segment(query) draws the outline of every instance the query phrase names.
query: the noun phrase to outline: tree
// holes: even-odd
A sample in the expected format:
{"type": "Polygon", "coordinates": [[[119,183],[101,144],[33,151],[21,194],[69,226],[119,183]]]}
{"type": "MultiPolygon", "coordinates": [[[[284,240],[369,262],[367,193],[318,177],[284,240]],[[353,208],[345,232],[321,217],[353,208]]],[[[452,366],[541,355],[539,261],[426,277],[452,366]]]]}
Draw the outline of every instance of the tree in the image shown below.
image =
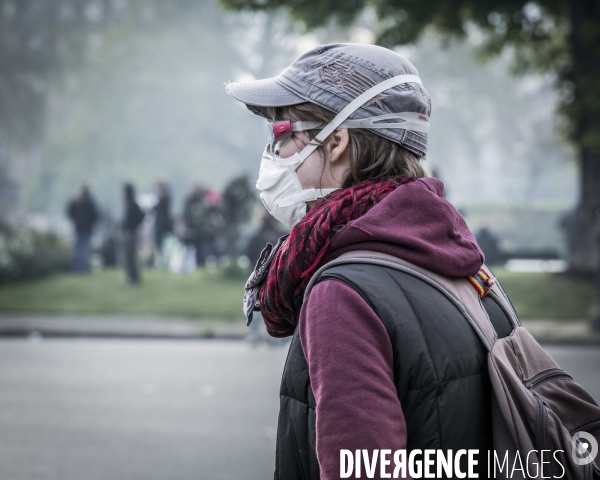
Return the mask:
{"type": "Polygon", "coordinates": [[[88,48],[86,62],[68,76],[64,86],[50,90],[46,116],[48,121],[41,165],[31,172],[23,186],[22,202],[32,211],[61,216],[63,203],[77,185],[84,179],[90,182],[101,205],[116,214],[120,206],[120,185],[125,180],[134,181],[140,192],[149,191],[159,177],[167,177],[172,188],[174,205],[179,206],[192,181],[200,181],[218,189],[225,185],[227,173],[247,170],[250,163],[256,164],[261,154],[260,145],[252,146],[252,139],[264,132],[263,124],[232,128],[231,119],[237,117],[240,106],[228,97],[223,84],[233,76],[231,65],[239,65],[239,56],[228,41],[228,33],[223,13],[213,2],[198,2],[165,12],[171,3],[130,0],[128,8],[144,6],[143,13],[120,11],[118,19],[110,23],[88,48]]]}
{"type": "Polygon", "coordinates": [[[494,2],[477,0],[330,0],[326,2],[310,0],[220,0],[226,8],[264,10],[287,9],[294,19],[303,21],[310,30],[333,20],[346,25],[354,21],[366,8],[375,11],[381,27],[376,43],[390,47],[414,42],[431,26],[446,39],[463,38],[474,28],[484,34],[485,39],[480,50],[482,56],[496,55],[509,48],[513,52],[515,71],[551,72],[556,75],[556,86],[561,94],[561,112],[565,120],[566,134],[577,149],[580,169],[580,197],[577,212],[581,225],[582,247],[580,251],[572,252],[571,265],[587,271],[591,268],[592,237],[591,232],[594,221],[594,213],[600,205],[600,3],[596,0],[499,0],[494,2]]]}
{"type": "MultiPolygon", "coordinates": [[[[172,0],[0,0],[0,216],[21,221],[23,211],[62,216],[64,201],[82,180],[92,181],[94,190],[104,207],[118,208],[120,181],[134,179],[142,189],[149,189],[158,176],[169,176],[178,202],[192,179],[200,179],[221,188],[226,179],[223,172],[248,170],[260,157],[262,148],[251,141],[265,131],[262,122],[231,126],[240,106],[226,95],[223,83],[236,77],[232,67],[242,64],[237,45],[232,45],[230,24],[242,15],[225,15],[214,1],[172,0]]],[[[252,19],[248,17],[247,26],[252,26],[252,19]]]]}
{"type": "Polygon", "coordinates": [[[0,0],[0,174],[3,178],[1,187],[12,192],[7,195],[4,191],[0,203],[0,215],[18,201],[18,183],[22,178],[11,178],[10,172],[18,172],[20,177],[24,177],[29,165],[39,157],[43,137],[47,95],[50,86],[65,72],[83,61],[86,32],[101,30],[110,13],[108,0],[64,0],[60,2],[39,0],[0,0]]]}

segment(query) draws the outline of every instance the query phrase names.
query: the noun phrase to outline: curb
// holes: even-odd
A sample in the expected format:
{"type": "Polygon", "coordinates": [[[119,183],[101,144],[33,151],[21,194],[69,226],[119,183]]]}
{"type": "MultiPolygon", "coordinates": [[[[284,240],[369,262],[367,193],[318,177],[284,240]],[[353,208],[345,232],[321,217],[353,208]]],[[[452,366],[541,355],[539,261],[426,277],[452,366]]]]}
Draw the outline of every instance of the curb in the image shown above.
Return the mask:
{"type": "MultiPolygon", "coordinates": [[[[104,316],[88,316],[18,315],[0,315],[0,338],[101,338],[189,340],[212,339],[243,340],[248,338],[253,331],[246,326],[244,320],[202,319],[194,320],[168,317],[104,316]]],[[[563,321],[551,320],[524,320],[523,325],[539,343],[546,345],[560,345],[571,346],[600,345],[600,332],[593,332],[588,321],[584,320],[563,321]]],[[[260,321],[260,330],[267,336],[264,325],[260,321]]]]}
{"type": "Polygon", "coordinates": [[[216,338],[223,339],[244,339],[250,331],[242,320],[237,321],[213,319],[204,319],[194,320],[164,317],[145,317],[123,316],[116,317],[84,316],[21,315],[20,315],[1,315],[0,320],[0,338],[77,338],[115,338],[138,339],[166,339],[191,340],[216,338]]]}

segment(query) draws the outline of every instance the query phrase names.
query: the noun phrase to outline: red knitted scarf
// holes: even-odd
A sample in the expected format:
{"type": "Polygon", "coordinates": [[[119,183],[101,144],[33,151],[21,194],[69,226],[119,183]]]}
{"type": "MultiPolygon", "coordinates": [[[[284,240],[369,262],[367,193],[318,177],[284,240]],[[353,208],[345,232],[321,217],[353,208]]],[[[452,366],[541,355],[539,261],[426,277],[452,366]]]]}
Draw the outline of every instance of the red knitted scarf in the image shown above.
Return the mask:
{"type": "Polygon", "coordinates": [[[367,180],[349,188],[337,190],[318,202],[300,222],[293,227],[289,236],[278,250],[269,269],[267,281],[262,285],[258,294],[262,316],[272,336],[288,336],[293,332],[297,324],[305,290],[312,274],[315,272],[327,250],[332,235],[340,228],[349,222],[362,216],[400,185],[414,181],[414,178],[397,177],[391,180],[367,180]]]}

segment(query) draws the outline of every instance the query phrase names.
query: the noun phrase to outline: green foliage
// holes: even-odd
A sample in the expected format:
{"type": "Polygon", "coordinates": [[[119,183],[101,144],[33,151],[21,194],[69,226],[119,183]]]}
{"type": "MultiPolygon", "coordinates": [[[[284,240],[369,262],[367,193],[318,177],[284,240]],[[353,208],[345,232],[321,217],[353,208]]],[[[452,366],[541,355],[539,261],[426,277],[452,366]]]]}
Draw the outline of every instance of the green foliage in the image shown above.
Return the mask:
{"type": "Polygon", "coordinates": [[[90,181],[100,203],[117,213],[120,182],[132,179],[143,192],[151,188],[158,177],[168,177],[179,203],[191,181],[197,180],[220,189],[233,174],[239,174],[248,158],[260,157],[260,145],[253,146],[252,140],[260,131],[260,122],[245,121],[240,125],[231,124],[240,107],[225,94],[224,83],[239,75],[240,55],[232,41],[229,20],[213,1],[107,0],[0,0],[0,164],[0,183],[5,172],[23,186],[19,199],[31,211],[56,214],[61,212],[65,201],[83,181],[90,181]]]}
{"type": "MultiPolygon", "coordinates": [[[[94,50],[98,44],[103,42],[108,30],[118,30],[126,35],[135,32],[147,32],[148,37],[162,33],[155,30],[158,25],[171,26],[183,16],[195,21],[202,20],[203,27],[209,34],[204,40],[206,47],[215,47],[211,43],[209,26],[216,29],[222,26],[211,2],[193,2],[186,0],[166,2],[158,0],[127,0],[118,2],[114,0],[0,0],[0,103],[3,107],[0,111],[0,132],[9,136],[11,143],[23,146],[39,143],[43,133],[48,94],[56,85],[68,83],[79,70],[88,64],[94,50]]],[[[121,39],[126,41],[122,44],[121,55],[126,55],[131,38],[121,39]]]]}
{"type": "Polygon", "coordinates": [[[86,6],[95,2],[91,0],[65,0],[61,2],[38,0],[0,0],[0,86],[0,105],[0,133],[9,137],[12,146],[26,147],[39,142],[43,129],[44,116],[48,86],[62,77],[63,73],[82,63],[84,57],[85,33],[91,29],[99,26],[86,15],[86,6]]]}
{"type": "Polygon", "coordinates": [[[565,42],[568,31],[568,6],[566,1],[550,0],[539,2],[518,1],[484,2],[473,0],[435,0],[419,1],[391,0],[359,2],[355,1],[329,0],[325,2],[309,0],[220,0],[224,8],[265,10],[284,9],[295,19],[303,21],[309,30],[323,26],[332,20],[342,24],[348,25],[367,9],[374,11],[379,21],[376,27],[378,31],[377,43],[391,47],[416,42],[427,28],[434,27],[439,34],[447,40],[453,37],[463,38],[475,27],[485,34],[486,39],[481,51],[490,54],[499,54],[508,44],[517,47],[518,65],[523,68],[563,68],[568,61],[565,42]]]}
{"type": "Polygon", "coordinates": [[[62,274],[53,276],[46,279],[17,284],[6,284],[0,287],[0,311],[15,313],[90,314],[110,315],[115,314],[146,315],[157,315],[177,317],[237,320],[243,318],[242,309],[243,286],[246,280],[239,278],[231,279],[220,269],[200,270],[193,274],[180,276],[162,271],[142,271],[142,284],[138,287],[127,286],[123,272],[115,269],[96,271],[87,276],[62,274]]]}
{"type": "Polygon", "coordinates": [[[23,228],[10,228],[6,226],[0,226],[0,283],[9,281],[29,279],[44,276],[48,274],[67,270],[69,264],[69,249],[62,239],[53,234],[38,232],[34,230],[23,228]]]}
{"type": "MultiPolygon", "coordinates": [[[[260,145],[251,141],[262,131],[252,119],[232,128],[232,119],[241,117],[239,105],[226,94],[224,84],[233,77],[232,65],[237,65],[238,54],[228,41],[226,19],[212,2],[167,8],[168,2],[146,2],[146,8],[152,7],[152,20],[140,21],[147,14],[131,12],[107,27],[90,46],[86,65],[60,90],[54,91],[54,101],[48,113],[49,132],[43,163],[26,185],[26,199],[29,209],[55,213],[83,180],[88,180],[102,206],[118,212],[120,182],[132,180],[141,192],[151,190],[157,178],[166,176],[175,195],[174,204],[179,205],[193,180],[215,188],[222,188],[229,178],[243,170],[249,153],[260,159],[260,145]]],[[[129,8],[141,5],[145,2],[132,1],[129,8]]]]}

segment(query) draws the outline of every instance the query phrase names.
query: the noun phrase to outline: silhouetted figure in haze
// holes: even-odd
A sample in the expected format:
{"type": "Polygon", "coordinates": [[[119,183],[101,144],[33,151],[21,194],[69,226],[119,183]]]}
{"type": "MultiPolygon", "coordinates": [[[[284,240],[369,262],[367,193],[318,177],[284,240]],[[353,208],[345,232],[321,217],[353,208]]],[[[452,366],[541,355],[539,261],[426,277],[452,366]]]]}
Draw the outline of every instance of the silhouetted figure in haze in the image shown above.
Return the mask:
{"type": "Polygon", "coordinates": [[[102,241],[99,252],[101,256],[102,262],[103,267],[115,267],[117,264],[117,243],[116,239],[118,235],[116,226],[112,225],[108,225],[105,229],[104,235],[102,241]]]}
{"type": "Polygon", "coordinates": [[[139,271],[137,261],[138,229],[144,218],[144,213],[136,202],[134,188],[132,184],[126,183],[123,188],[125,204],[124,217],[121,225],[123,234],[123,249],[126,274],[128,283],[132,285],[136,285],[140,283],[139,271]]]}
{"type": "Polygon", "coordinates": [[[226,243],[226,254],[231,257],[237,257],[240,253],[239,241],[241,227],[249,220],[254,199],[254,189],[251,185],[247,175],[243,175],[232,180],[226,187],[223,193],[223,231],[226,243]]]}
{"type": "Polygon", "coordinates": [[[485,255],[485,263],[488,265],[497,265],[505,261],[505,253],[500,249],[497,237],[487,228],[487,227],[483,227],[475,233],[475,237],[479,246],[485,255]]]}
{"type": "Polygon", "coordinates": [[[260,226],[256,232],[250,239],[247,245],[245,254],[249,258],[251,265],[255,265],[262,251],[268,242],[275,246],[282,233],[281,228],[281,224],[270,215],[265,213],[260,226]]]}
{"type": "Polygon", "coordinates": [[[579,264],[579,257],[584,249],[584,244],[583,225],[581,211],[576,208],[576,209],[566,212],[559,218],[559,227],[563,235],[567,249],[567,257],[566,259],[571,266],[579,264]]]}
{"type": "Polygon", "coordinates": [[[94,226],[98,219],[98,214],[96,206],[91,196],[88,186],[84,184],[78,196],[67,204],[67,215],[74,225],[75,231],[75,236],[72,261],[72,271],[78,273],[90,273],[91,239],[94,226]]]}
{"type": "Polygon", "coordinates": [[[153,233],[154,233],[155,255],[155,261],[157,256],[161,257],[163,244],[165,236],[173,230],[173,220],[171,216],[171,200],[167,182],[161,181],[157,183],[158,191],[158,200],[153,209],[155,215],[153,233]]]}
{"type": "Polygon", "coordinates": [[[199,185],[194,185],[190,194],[186,199],[184,204],[183,219],[185,229],[183,241],[187,246],[195,248],[195,260],[197,266],[204,264],[207,256],[215,254],[215,245],[216,231],[218,226],[221,222],[221,215],[218,203],[217,204],[213,195],[211,196],[210,192],[199,185]]]}

